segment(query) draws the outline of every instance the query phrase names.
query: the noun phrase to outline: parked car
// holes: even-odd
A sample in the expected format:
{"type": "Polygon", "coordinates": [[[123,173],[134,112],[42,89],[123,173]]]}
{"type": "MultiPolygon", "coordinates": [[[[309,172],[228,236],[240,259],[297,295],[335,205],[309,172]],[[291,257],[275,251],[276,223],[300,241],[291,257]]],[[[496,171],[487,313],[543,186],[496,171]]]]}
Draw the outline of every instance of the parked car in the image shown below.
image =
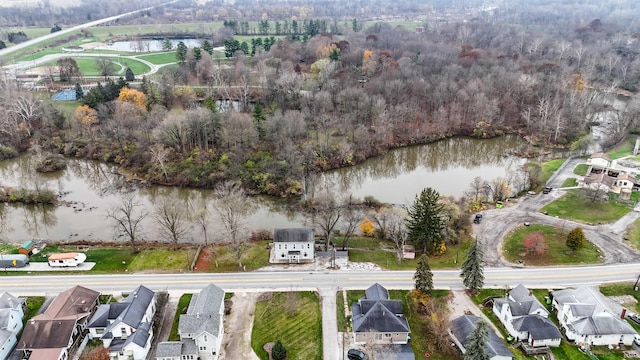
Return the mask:
{"type": "Polygon", "coordinates": [[[364,360],[367,358],[365,353],[359,350],[355,349],[349,349],[348,352],[347,356],[349,360],[364,360]]]}
{"type": "Polygon", "coordinates": [[[638,314],[633,313],[628,316],[628,318],[635,322],[635,323],[640,324],[640,315],[638,314]]]}
{"type": "Polygon", "coordinates": [[[553,189],[552,187],[548,186],[546,186],[543,191],[543,194],[547,194],[551,192],[553,189]]]}
{"type": "Polygon", "coordinates": [[[476,213],[473,222],[477,224],[479,224],[481,222],[483,215],[479,213],[476,213]]]}

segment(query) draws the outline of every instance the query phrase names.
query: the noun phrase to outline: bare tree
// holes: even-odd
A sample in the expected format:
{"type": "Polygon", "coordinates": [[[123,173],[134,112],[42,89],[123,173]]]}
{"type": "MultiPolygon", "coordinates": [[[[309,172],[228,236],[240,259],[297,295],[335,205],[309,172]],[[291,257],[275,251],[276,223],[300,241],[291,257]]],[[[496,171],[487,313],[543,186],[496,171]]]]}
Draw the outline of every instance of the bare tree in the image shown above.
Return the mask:
{"type": "Polygon", "coordinates": [[[236,254],[239,266],[242,267],[242,252],[248,239],[245,222],[247,217],[251,215],[254,211],[254,207],[241,187],[233,182],[228,181],[217,185],[215,188],[215,199],[212,204],[214,209],[218,215],[224,230],[221,235],[230,242],[232,248],[236,254]]]}
{"type": "Polygon", "coordinates": [[[335,228],[344,214],[345,208],[345,199],[341,198],[338,191],[334,189],[324,188],[315,195],[317,196],[308,201],[306,205],[306,212],[312,223],[322,231],[326,241],[325,248],[328,252],[331,244],[331,237],[335,228]]]}
{"type": "Polygon", "coordinates": [[[101,57],[96,60],[96,67],[100,74],[100,75],[104,76],[105,80],[106,80],[108,76],[114,76],[116,72],[114,62],[110,59],[105,57],[101,57]]]}
{"type": "Polygon", "coordinates": [[[189,230],[187,226],[187,218],[183,209],[176,206],[177,199],[175,195],[164,197],[160,202],[155,205],[154,212],[154,218],[160,235],[170,241],[176,246],[183,237],[187,234],[189,230]]]}
{"type": "Polygon", "coordinates": [[[199,228],[204,238],[204,245],[207,246],[208,244],[208,231],[210,224],[209,220],[210,214],[207,202],[203,195],[196,203],[191,204],[192,211],[190,216],[192,220],[199,228]]]}
{"type": "Polygon", "coordinates": [[[403,253],[408,237],[408,231],[406,225],[406,219],[408,216],[406,209],[396,208],[392,208],[387,214],[386,220],[387,226],[387,235],[395,244],[398,251],[398,262],[400,263],[404,257],[403,253]]]}
{"type": "Polygon", "coordinates": [[[142,204],[136,201],[133,194],[127,194],[122,197],[120,204],[112,206],[107,212],[106,217],[114,222],[114,227],[115,233],[118,238],[123,236],[127,237],[131,244],[133,252],[137,252],[136,243],[141,233],[140,222],[148,215],[148,211],[143,208],[141,210],[142,204]]]}
{"type": "Polygon", "coordinates": [[[350,195],[349,197],[348,203],[345,208],[342,225],[342,233],[343,237],[342,242],[342,249],[345,250],[347,246],[348,240],[352,237],[362,221],[365,216],[365,209],[363,205],[354,200],[350,195]]]}

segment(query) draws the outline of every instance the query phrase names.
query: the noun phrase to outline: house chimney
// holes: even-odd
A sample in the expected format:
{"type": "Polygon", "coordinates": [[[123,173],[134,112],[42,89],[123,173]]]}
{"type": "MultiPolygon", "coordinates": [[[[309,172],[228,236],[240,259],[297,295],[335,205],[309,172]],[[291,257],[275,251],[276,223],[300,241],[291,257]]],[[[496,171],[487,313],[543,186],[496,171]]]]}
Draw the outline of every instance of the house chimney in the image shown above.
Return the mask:
{"type": "Polygon", "coordinates": [[[626,314],[627,309],[626,308],[622,308],[621,314],[620,317],[622,319],[624,319],[626,314]]]}
{"type": "Polygon", "coordinates": [[[532,296],[533,294],[532,290],[529,290],[529,296],[532,296]]]}

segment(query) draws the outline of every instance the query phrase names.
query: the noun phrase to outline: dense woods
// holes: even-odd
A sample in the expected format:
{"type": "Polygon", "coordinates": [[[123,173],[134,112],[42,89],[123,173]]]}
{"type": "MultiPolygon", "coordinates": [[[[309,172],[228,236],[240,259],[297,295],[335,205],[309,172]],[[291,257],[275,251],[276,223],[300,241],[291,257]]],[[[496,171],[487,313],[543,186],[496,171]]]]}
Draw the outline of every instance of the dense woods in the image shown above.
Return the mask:
{"type": "MultiPolygon", "coordinates": [[[[300,19],[300,27],[308,31],[310,24],[328,24],[329,30],[304,38],[292,36],[281,37],[266,50],[263,44],[234,48],[225,64],[199,48],[177,49],[178,65],[135,85],[110,81],[88,91],[72,119],[65,119],[49,105],[36,100],[34,94],[7,85],[3,87],[0,121],[1,143],[22,150],[36,143],[43,151],[115,162],[132,175],[158,183],[186,186],[212,187],[224,180],[239,180],[249,192],[285,196],[300,194],[309,175],[327,169],[351,165],[394,148],[459,135],[484,138],[509,133],[520,134],[536,144],[585,150],[591,143],[590,127],[602,121],[592,115],[610,108],[609,94],[637,92],[640,78],[639,46],[640,32],[637,21],[628,16],[638,5],[623,1],[594,8],[589,3],[547,2],[519,7],[473,8],[474,17],[465,22],[452,20],[460,9],[454,7],[443,9],[437,2],[427,7],[444,16],[450,14],[448,21],[435,21],[434,13],[418,22],[423,32],[382,22],[366,24],[359,19],[343,20],[332,35],[332,20],[300,19]],[[220,99],[233,99],[240,103],[239,111],[220,112],[214,101],[220,99]]],[[[640,106],[635,96],[609,120],[605,146],[616,142],[629,131],[636,129],[640,106]]],[[[227,8],[224,31],[255,17],[247,12],[274,5],[262,1],[259,6],[227,8]]],[[[282,14],[272,12],[262,17],[258,32],[268,36],[276,31],[275,22],[292,27],[293,21],[283,20],[293,8],[286,8],[282,14]]],[[[414,3],[402,1],[386,13],[407,13],[414,3]]],[[[66,80],[73,84],[77,76],[72,72],[65,72],[66,80]]],[[[220,37],[209,36],[214,46],[221,46],[220,37]]],[[[369,10],[383,3],[367,1],[369,10]]],[[[202,6],[194,6],[195,11],[207,13],[202,6]]],[[[215,1],[210,10],[221,7],[215,1]]],[[[341,19],[337,9],[331,15],[341,19]]]]}

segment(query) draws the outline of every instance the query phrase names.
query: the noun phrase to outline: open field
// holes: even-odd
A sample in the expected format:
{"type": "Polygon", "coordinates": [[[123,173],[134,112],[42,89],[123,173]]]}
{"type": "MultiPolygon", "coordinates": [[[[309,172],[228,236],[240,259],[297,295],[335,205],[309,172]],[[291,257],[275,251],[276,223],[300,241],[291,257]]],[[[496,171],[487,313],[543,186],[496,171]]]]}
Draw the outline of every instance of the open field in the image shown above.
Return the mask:
{"type": "Polygon", "coordinates": [[[591,201],[587,193],[582,189],[568,191],[565,195],[543,207],[540,211],[545,212],[549,215],[585,223],[607,223],[616,221],[630,211],[631,207],[623,203],[619,203],[614,201],[591,201]]]}
{"type": "Polygon", "coordinates": [[[561,229],[545,225],[533,224],[529,226],[521,226],[517,228],[505,237],[505,241],[503,247],[503,256],[511,262],[515,263],[519,260],[523,260],[526,265],[540,266],[543,265],[565,265],[594,264],[601,263],[600,254],[599,249],[589,241],[586,242],[584,248],[580,249],[574,253],[566,246],[566,235],[573,229],[561,229]],[[529,234],[535,232],[540,232],[543,236],[547,247],[542,254],[529,253],[523,244],[524,238],[529,234]]]}
{"type": "Polygon", "coordinates": [[[260,359],[269,360],[269,355],[262,347],[267,343],[280,340],[286,349],[289,359],[322,359],[322,317],[318,295],[313,292],[291,292],[289,293],[275,293],[261,295],[265,298],[256,303],[254,322],[251,343],[253,349],[260,359]]]}

